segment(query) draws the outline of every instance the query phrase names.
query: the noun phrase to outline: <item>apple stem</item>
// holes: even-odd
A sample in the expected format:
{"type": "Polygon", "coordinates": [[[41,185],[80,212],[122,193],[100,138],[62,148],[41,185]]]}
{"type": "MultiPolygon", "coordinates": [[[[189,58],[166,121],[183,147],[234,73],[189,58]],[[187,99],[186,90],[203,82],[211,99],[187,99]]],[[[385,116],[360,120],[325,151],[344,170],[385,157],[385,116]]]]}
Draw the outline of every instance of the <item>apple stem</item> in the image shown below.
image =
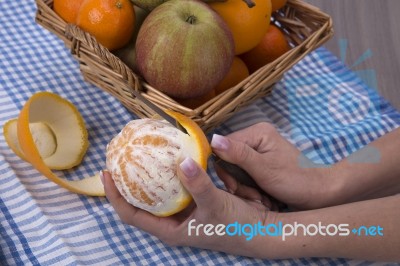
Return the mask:
{"type": "Polygon", "coordinates": [[[256,4],[251,0],[243,0],[248,6],[250,8],[254,7],[256,4]]]}
{"type": "Polygon", "coordinates": [[[186,18],[186,22],[187,22],[193,25],[194,24],[195,24],[197,19],[196,18],[194,15],[189,15],[187,19],[186,18]]]}

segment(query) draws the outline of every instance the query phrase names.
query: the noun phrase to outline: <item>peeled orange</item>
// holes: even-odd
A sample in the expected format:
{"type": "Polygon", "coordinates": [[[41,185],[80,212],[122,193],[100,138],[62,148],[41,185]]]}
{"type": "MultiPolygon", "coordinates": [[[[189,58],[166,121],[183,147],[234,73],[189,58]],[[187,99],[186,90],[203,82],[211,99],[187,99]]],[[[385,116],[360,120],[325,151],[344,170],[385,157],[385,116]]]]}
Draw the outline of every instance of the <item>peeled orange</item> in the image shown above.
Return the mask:
{"type": "Polygon", "coordinates": [[[177,176],[177,167],[180,161],[189,156],[206,170],[207,160],[212,151],[201,128],[191,119],[179,113],[166,111],[173,117],[185,128],[188,134],[184,133],[164,120],[152,119],[148,118],[135,120],[128,123],[117,136],[113,138],[107,147],[106,164],[108,170],[111,174],[116,186],[123,197],[133,205],[161,217],[168,216],[183,210],[191,201],[191,196],[184,187],[177,176]]]}

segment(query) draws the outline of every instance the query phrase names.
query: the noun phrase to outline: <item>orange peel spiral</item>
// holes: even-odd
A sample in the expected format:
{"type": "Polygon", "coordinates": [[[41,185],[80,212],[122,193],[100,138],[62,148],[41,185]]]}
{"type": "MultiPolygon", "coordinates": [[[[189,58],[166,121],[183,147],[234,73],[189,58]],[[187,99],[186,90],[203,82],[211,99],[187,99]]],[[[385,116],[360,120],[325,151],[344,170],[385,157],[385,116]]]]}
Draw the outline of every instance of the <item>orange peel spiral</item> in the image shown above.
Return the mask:
{"type": "Polygon", "coordinates": [[[51,169],[59,170],[72,168],[80,164],[87,150],[89,144],[87,131],[85,127],[84,121],[76,107],[71,103],[56,94],[48,92],[38,92],[31,97],[24,105],[17,119],[10,120],[4,125],[3,132],[6,140],[11,149],[20,157],[30,163],[36,169],[51,181],[70,191],[75,193],[93,196],[105,196],[104,188],[99,176],[97,175],[79,180],[67,180],[59,177],[53,173],[51,169]],[[54,137],[54,143],[52,143],[52,137],[54,137]]]}

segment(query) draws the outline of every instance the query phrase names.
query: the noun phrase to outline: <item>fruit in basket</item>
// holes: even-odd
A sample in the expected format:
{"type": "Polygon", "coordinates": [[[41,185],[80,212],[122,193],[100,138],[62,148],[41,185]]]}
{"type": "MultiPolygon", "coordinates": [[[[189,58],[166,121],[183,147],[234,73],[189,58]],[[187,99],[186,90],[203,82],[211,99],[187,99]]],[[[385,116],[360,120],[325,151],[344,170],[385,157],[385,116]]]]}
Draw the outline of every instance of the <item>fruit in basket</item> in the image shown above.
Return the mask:
{"type": "Polygon", "coordinates": [[[70,23],[74,24],[76,21],[80,7],[84,0],[54,0],[53,4],[53,8],[56,13],[65,21],[68,23],[70,23]]]}
{"type": "MultiPolygon", "coordinates": [[[[169,1],[170,0],[131,0],[134,5],[139,7],[148,11],[151,11],[158,6],[165,2],[169,1]]],[[[228,0],[201,0],[204,2],[223,2],[228,0]]],[[[249,0],[245,0],[243,1],[247,1],[249,0]]]]}
{"type": "Polygon", "coordinates": [[[191,197],[179,180],[177,173],[178,163],[186,157],[190,157],[206,169],[208,157],[211,153],[211,148],[203,132],[197,124],[186,116],[170,111],[166,112],[179,121],[189,134],[184,133],[164,120],[151,119],[149,118],[133,120],[126,125],[118,135],[113,138],[107,146],[106,159],[106,167],[111,174],[117,188],[123,197],[131,204],[158,216],[168,216],[183,210],[191,201],[191,197]]]}
{"type": "Polygon", "coordinates": [[[85,0],[81,6],[77,17],[76,24],[81,28],[95,37],[98,42],[110,50],[115,50],[121,48],[127,44],[131,38],[134,30],[135,18],[135,12],[132,3],[128,0],[85,0]]]}
{"type": "Polygon", "coordinates": [[[138,32],[144,20],[147,16],[149,12],[137,6],[134,6],[135,12],[135,21],[134,32],[128,44],[123,47],[123,48],[113,51],[114,54],[118,57],[131,69],[135,72],[138,73],[138,71],[136,63],[136,48],[135,46],[138,32]]]}
{"type": "Polygon", "coordinates": [[[3,133],[10,148],[22,159],[28,162],[42,174],[55,183],[73,192],[81,194],[96,196],[105,196],[104,188],[98,175],[78,180],[71,181],[57,176],[51,169],[59,170],[70,169],[80,164],[89,146],[88,135],[83,119],[76,107],[71,103],[58,95],[48,92],[38,92],[32,96],[24,105],[17,119],[10,120],[3,126],[3,133]]]}
{"type": "Polygon", "coordinates": [[[170,0],[153,10],[146,18],[139,32],[136,44],[137,65],[141,74],[149,84],[170,96],[177,98],[190,98],[205,94],[214,88],[217,84],[228,72],[234,56],[234,47],[232,35],[224,21],[205,3],[192,0],[170,0]]]}
{"type": "Polygon", "coordinates": [[[216,96],[216,93],[214,89],[203,95],[191,98],[185,99],[176,99],[177,102],[186,107],[193,109],[199,107],[210,100],[216,96]]]}
{"type": "Polygon", "coordinates": [[[256,47],[240,56],[245,63],[248,67],[251,73],[255,72],[256,70],[269,63],[273,61],[290,50],[289,44],[281,30],[276,26],[271,24],[267,32],[264,36],[262,40],[256,47]]]}
{"type": "Polygon", "coordinates": [[[269,27],[271,15],[271,0],[253,0],[255,5],[251,8],[242,0],[229,0],[225,2],[215,2],[208,4],[225,20],[233,34],[235,46],[235,54],[237,55],[246,52],[253,48],[259,43],[269,27]]]}
{"type": "Polygon", "coordinates": [[[168,0],[131,0],[134,5],[139,7],[145,10],[150,11],[151,11],[155,8],[168,0]]]}
{"type": "Polygon", "coordinates": [[[273,12],[282,8],[286,5],[287,1],[288,0],[271,0],[272,8],[272,12],[273,12]]]}
{"type": "Polygon", "coordinates": [[[215,91],[217,95],[233,87],[249,76],[249,71],[245,63],[237,56],[235,56],[234,60],[228,73],[220,83],[216,86],[215,91]]]}

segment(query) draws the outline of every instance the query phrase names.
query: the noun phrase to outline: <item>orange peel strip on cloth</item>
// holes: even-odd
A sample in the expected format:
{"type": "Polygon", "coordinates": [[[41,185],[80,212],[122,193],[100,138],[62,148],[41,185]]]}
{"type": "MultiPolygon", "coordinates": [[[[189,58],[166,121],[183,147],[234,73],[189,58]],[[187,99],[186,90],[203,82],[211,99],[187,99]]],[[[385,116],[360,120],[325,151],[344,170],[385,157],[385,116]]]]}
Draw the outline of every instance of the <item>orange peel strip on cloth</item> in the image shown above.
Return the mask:
{"type": "Polygon", "coordinates": [[[13,119],[7,122],[3,128],[3,133],[8,144],[13,151],[22,159],[30,163],[36,169],[50,180],[62,187],[72,192],[92,196],[105,196],[104,188],[102,183],[98,174],[94,176],[78,180],[68,180],[58,177],[52,170],[61,170],[70,169],[80,164],[89,146],[88,135],[83,119],[77,109],[73,104],[56,94],[48,92],[38,92],[31,97],[24,105],[17,119],[13,119]]]}

